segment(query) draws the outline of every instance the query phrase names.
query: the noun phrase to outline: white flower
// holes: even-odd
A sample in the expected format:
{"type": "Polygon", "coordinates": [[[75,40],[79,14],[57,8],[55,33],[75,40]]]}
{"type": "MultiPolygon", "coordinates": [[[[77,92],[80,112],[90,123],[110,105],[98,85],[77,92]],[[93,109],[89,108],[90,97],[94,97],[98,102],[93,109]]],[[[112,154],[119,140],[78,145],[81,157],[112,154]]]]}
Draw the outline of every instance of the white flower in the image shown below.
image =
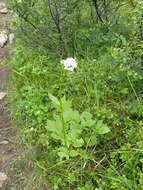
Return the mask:
{"type": "Polygon", "coordinates": [[[60,63],[64,65],[64,68],[65,70],[74,71],[74,70],[77,66],[77,62],[76,59],[70,57],[68,58],[63,60],[62,59],[60,63]]]}

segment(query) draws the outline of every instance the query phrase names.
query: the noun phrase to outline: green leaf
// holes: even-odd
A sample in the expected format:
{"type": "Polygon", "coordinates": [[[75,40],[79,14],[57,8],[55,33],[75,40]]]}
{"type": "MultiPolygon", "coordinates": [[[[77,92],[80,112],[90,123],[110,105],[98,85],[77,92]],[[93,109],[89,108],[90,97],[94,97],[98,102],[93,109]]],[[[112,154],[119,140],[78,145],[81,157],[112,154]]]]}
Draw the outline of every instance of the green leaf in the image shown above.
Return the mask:
{"type": "Polygon", "coordinates": [[[64,96],[61,101],[62,103],[63,111],[67,110],[71,108],[71,101],[65,99],[65,96],[64,96]]]}
{"type": "Polygon", "coordinates": [[[47,123],[46,129],[51,132],[53,132],[57,131],[56,124],[56,122],[51,120],[48,120],[47,123]]]}
{"type": "Polygon", "coordinates": [[[83,112],[81,116],[81,123],[83,127],[90,127],[94,125],[95,123],[96,122],[92,119],[92,115],[88,112],[83,112]]]}
{"type": "Polygon", "coordinates": [[[65,123],[66,122],[73,121],[77,123],[81,122],[80,121],[80,116],[78,111],[74,111],[71,109],[67,109],[69,110],[65,110],[63,114],[64,118],[65,123]]]}
{"type": "Polygon", "coordinates": [[[75,174],[73,173],[69,173],[68,176],[69,181],[71,182],[75,182],[76,180],[75,174]]]}
{"type": "Polygon", "coordinates": [[[53,138],[57,140],[59,140],[63,141],[62,125],[62,123],[59,117],[57,117],[56,121],[48,120],[47,123],[46,129],[53,134],[51,134],[52,138],[53,138]]]}
{"type": "Polygon", "coordinates": [[[60,148],[59,149],[58,156],[59,156],[62,161],[64,158],[69,159],[69,152],[67,148],[63,147],[62,147],[60,148]]]}
{"type": "Polygon", "coordinates": [[[49,93],[50,94],[48,94],[50,99],[55,107],[60,107],[60,103],[58,99],[56,97],[49,93]]]}
{"type": "Polygon", "coordinates": [[[78,156],[78,152],[74,150],[71,150],[70,152],[70,156],[73,157],[77,157],[78,156]]]}
{"type": "Polygon", "coordinates": [[[78,139],[74,139],[73,146],[76,148],[82,147],[84,144],[84,142],[82,138],[78,139]]]}
{"type": "Polygon", "coordinates": [[[104,125],[102,120],[99,120],[96,125],[95,131],[96,129],[96,134],[102,135],[107,133],[111,131],[110,130],[109,128],[105,123],[104,125]]]}
{"type": "Polygon", "coordinates": [[[76,125],[72,126],[74,125],[71,125],[70,134],[71,137],[73,138],[77,138],[81,135],[83,130],[80,126],[76,125]]]}
{"type": "Polygon", "coordinates": [[[128,88],[123,88],[121,91],[121,92],[123,95],[127,95],[128,93],[128,88]]]}
{"type": "Polygon", "coordinates": [[[97,145],[98,141],[97,140],[97,136],[96,135],[92,135],[90,139],[89,146],[93,146],[97,145]]]}
{"type": "Polygon", "coordinates": [[[73,112],[72,109],[67,109],[69,110],[65,110],[63,114],[64,120],[66,122],[68,122],[72,120],[72,116],[73,112]]]}

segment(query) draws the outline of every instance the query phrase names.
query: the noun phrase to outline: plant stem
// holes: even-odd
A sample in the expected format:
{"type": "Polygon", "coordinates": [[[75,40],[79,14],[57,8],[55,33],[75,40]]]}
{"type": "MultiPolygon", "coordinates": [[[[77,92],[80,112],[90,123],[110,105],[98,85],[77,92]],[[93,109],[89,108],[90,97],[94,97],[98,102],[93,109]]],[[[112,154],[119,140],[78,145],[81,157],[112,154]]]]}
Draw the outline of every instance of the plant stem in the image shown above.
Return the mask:
{"type": "Polygon", "coordinates": [[[64,120],[63,111],[62,101],[60,99],[61,103],[61,116],[62,122],[63,132],[65,145],[68,149],[67,143],[66,134],[66,125],[64,120]]]}

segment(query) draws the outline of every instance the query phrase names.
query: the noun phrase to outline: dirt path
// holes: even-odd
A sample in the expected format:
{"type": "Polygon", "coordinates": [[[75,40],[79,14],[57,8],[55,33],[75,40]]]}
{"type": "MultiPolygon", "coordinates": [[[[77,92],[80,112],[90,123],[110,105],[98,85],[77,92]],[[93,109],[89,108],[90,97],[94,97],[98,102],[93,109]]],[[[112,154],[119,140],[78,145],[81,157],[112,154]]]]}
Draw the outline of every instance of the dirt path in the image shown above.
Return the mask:
{"type": "MultiPolygon", "coordinates": [[[[11,190],[11,187],[8,187],[8,185],[9,177],[7,173],[8,167],[9,169],[10,164],[15,157],[16,153],[15,142],[16,136],[11,127],[10,112],[9,114],[8,107],[8,103],[7,99],[8,93],[8,82],[10,77],[10,73],[9,69],[8,69],[3,66],[2,65],[2,61],[6,58],[8,57],[8,49],[6,45],[2,48],[0,48],[0,190],[11,190]],[[3,98],[2,96],[3,94],[3,98]]],[[[6,29],[6,22],[10,20],[11,16],[11,13],[3,14],[0,13],[0,32],[6,29]]],[[[3,3],[5,3],[5,0],[0,0],[0,4],[3,3]]]]}

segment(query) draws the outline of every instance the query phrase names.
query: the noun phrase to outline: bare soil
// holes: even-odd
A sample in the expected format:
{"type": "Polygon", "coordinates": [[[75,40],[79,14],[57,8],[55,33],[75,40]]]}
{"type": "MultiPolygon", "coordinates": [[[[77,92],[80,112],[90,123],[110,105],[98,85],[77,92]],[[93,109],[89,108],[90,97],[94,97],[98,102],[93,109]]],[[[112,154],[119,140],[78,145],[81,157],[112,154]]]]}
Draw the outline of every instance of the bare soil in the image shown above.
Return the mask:
{"type": "MultiPolygon", "coordinates": [[[[10,185],[5,185],[8,184],[9,184],[10,179],[10,175],[12,174],[7,174],[8,168],[9,168],[10,164],[13,160],[15,160],[17,152],[16,139],[16,133],[12,128],[10,114],[9,109],[8,98],[8,87],[10,76],[10,70],[2,65],[2,61],[7,58],[8,58],[9,54],[7,45],[6,47],[0,48],[0,92],[5,92],[7,95],[4,99],[0,100],[0,172],[2,172],[6,173],[8,176],[8,179],[4,186],[3,186],[1,190],[9,190],[11,189],[10,185]],[[8,143],[3,143],[6,142],[8,143]]],[[[0,31],[6,29],[7,24],[10,20],[11,16],[8,12],[8,14],[0,14],[0,31]]],[[[5,3],[5,0],[0,0],[0,3],[5,3]]]]}

